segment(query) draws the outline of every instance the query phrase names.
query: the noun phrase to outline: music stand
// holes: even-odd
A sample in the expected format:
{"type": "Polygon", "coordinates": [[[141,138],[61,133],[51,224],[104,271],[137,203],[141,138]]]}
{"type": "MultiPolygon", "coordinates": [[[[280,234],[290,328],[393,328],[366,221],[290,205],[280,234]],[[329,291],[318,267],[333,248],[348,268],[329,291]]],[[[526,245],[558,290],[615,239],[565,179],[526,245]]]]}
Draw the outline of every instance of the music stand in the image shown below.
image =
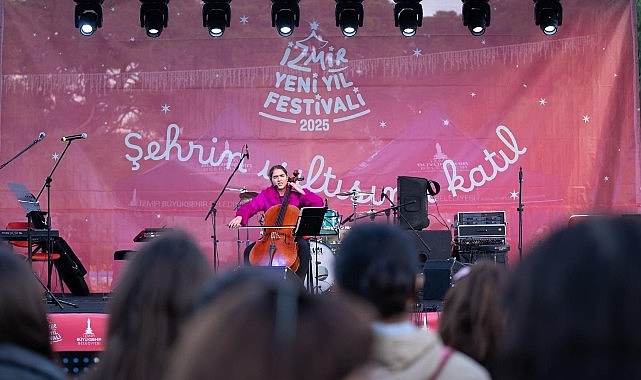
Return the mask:
{"type": "MultiPolygon", "coordinates": [[[[25,185],[16,183],[6,183],[27,215],[27,246],[29,267],[32,267],[33,248],[32,247],[32,227],[38,229],[44,229],[48,227],[45,221],[45,216],[47,213],[41,210],[39,203],[36,197],[29,191],[25,185]]],[[[47,302],[51,301],[63,309],[62,303],[66,304],[70,306],[77,307],[76,305],[69,302],[58,300],[53,294],[50,289],[52,272],[51,253],[51,246],[50,241],[47,241],[47,263],[48,275],[47,284],[45,285],[37,274],[33,272],[34,276],[43,287],[47,296],[47,302]]]]}
{"type": "MultiPolygon", "coordinates": [[[[294,236],[318,236],[320,233],[324,219],[325,213],[328,209],[325,207],[301,207],[294,232],[294,236]]],[[[318,273],[318,263],[319,265],[316,248],[314,251],[314,264],[316,267],[316,271],[311,271],[311,262],[308,275],[308,287],[315,290],[318,285],[318,276],[314,279],[316,283],[314,287],[313,285],[311,277],[313,273],[318,273]]]]}

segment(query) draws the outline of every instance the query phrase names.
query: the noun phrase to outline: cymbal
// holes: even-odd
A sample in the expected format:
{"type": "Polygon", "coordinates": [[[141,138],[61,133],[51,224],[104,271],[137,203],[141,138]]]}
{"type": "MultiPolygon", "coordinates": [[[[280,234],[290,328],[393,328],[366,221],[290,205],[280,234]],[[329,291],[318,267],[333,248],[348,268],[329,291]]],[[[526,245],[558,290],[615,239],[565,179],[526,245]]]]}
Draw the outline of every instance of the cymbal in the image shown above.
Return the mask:
{"type": "Polygon", "coordinates": [[[256,192],[245,191],[240,193],[239,196],[241,200],[250,200],[258,195],[258,193],[256,192]]]}
{"type": "Polygon", "coordinates": [[[343,192],[336,194],[339,196],[354,196],[367,195],[371,195],[374,193],[365,192],[358,190],[352,190],[348,192],[343,192]]]}

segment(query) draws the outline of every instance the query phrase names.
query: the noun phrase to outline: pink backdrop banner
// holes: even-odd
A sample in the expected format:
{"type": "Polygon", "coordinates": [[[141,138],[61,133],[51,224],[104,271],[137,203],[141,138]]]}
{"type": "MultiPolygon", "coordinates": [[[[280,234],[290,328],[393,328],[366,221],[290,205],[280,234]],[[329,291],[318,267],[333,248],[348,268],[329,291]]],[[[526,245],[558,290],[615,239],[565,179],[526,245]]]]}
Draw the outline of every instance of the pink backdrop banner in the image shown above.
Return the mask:
{"type": "Polygon", "coordinates": [[[70,244],[89,272],[86,278],[93,292],[110,291],[114,250],[138,249],[132,238],[144,227],[181,227],[193,233],[213,261],[213,232],[218,238],[218,268],[229,269],[238,264],[238,246],[256,238],[257,231],[231,231],[225,227],[239,201],[239,189],[257,191],[268,184],[266,170],[278,162],[303,171],[303,185],[326,199],[329,207],[344,217],[353,211],[352,199],[337,194],[356,188],[371,194],[358,197],[356,211],[381,210],[390,205],[379,197],[382,190],[395,201],[397,176],[418,176],[440,182],[441,192],[428,200],[429,229],[450,229],[458,212],[506,211],[511,264],[518,261],[519,169],[523,171],[523,250],[574,214],[600,212],[639,213],[641,186],[639,167],[639,113],[636,60],[635,3],[629,0],[563,0],[564,20],[556,36],[545,36],[534,23],[533,2],[492,1],[492,22],[485,35],[474,38],[461,23],[460,0],[424,1],[425,19],[415,38],[403,38],[393,22],[392,1],[365,2],[365,24],[354,38],[343,38],[334,21],[334,1],[301,1],[301,24],[290,38],[280,38],[270,23],[270,1],[232,1],[232,24],[221,39],[210,38],[202,26],[200,1],[170,1],[169,25],[158,39],[148,38],[139,25],[139,1],[104,1],[104,25],[91,37],[82,37],[73,25],[73,1],[2,1],[2,96],[0,122],[0,161],[6,162],[45,131],[46,137],[0,171],[0,225],[25,216],[5,183],[23,183],[36,195],[54,168],[50,186],[39,198],[42,207],[51,211],[52,225],[70,244]],[[225,184],[240,160],[245,143],[251,151],[225,189],[225,184]],[[85,132],[89,138],[66,145],[60,137],[85,132]],[[224,189],[216,207],[216,217],[205,220],[208,210],[224,189]]]}

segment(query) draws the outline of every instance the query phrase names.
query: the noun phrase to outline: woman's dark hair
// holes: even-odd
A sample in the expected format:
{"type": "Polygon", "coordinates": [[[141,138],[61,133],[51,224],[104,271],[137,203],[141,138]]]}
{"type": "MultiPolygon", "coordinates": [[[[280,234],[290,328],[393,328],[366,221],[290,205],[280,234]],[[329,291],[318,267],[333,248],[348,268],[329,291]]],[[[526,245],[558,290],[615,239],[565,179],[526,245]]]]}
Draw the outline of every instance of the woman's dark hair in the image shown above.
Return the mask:
{"type": "Polygon", "coordinates": [[[16,254],[12,250],[6,243],[0,241],[0,343],[9,343],[41,354],[49,358],[53,358],[49,337],[49,326],[42,298],[42,291],[27,263],[16,254]]]}
{"type": "Polygon", "coordinates": [[[383,318],[401,314],[407,312],[408,300],[415,296],[416,278],[418,270],[418,252],[406,232],[399,228],[380,223],[366,223],[355,226],[341,243],[337,252],[335,264],[335,271],[337,283],[341,289],[363,298],[373,304],[383,318]]]}
{"type": "Polygon", "coordinates": [[[95,379],[127,379],[148,380],[160,378],[173,346],[183,326],[193,309],[193,304],[201,287],[211,275],[210,265],[193,239],[186,232],[179,230],[169,230],[162,235],[149,242],[131,258],[108,304],[109,317],[107,346],[93,375],[95,379]]]}
{"type": "Polygon", "coordinates": [[[466,268],[470,272],[455,282],[453,287],[447,291],[439,320],[438,330],[444,344],[466,354],[493,372],[496,364],[496,358],[505,330],[505,313],[502,307],[502,301],[508,278],[508,272],[505,266],[489,260],[482,260],[466,268]]]}
{"type": "Polygon", "coordinates": [[[240,268],[223,277],[222,283],[207,290],[206,298],[194,318],[187,327],[172,357],[170,368],[164,379],[179,380],[203,380],[212,378],[257,380],[267,378],[286,380],[316,380],[343,379],[363,365],[369,358],[373,336],[370,327],[372,311],[363,304],[344,295],[311,294],[298,284],[286,280],[274,269],[264,267],[261,275],[257,269],[240,268]]]}
{"type": "Polygon", "coordinates": [[[279,164],[280,165],[275,165],[270,168],[269,171],[269,178],[271,179],[272,176],[274,171],[277,169],[283,170],[285,174],[287,177],[288,173],[285,167],[284,166],[279,164]]]}
{"type": "Polygon", "coordinates": [[[509,283],[506,301],[508,312],[508,330],[497,379],[624,379],[637,378],[641,372],[641,234],[641,225],[638,218],[617,217],[593,219],[566,228],[554,233],[531,250],[519,265],[509,283]]]}

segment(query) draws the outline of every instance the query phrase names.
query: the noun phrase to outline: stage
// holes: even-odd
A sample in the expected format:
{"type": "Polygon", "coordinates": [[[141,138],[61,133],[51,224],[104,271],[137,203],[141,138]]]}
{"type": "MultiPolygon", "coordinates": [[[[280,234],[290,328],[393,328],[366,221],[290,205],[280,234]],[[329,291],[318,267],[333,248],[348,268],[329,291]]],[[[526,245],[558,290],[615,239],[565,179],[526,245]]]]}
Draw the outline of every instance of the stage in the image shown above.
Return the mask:
{"type": "MultiPolygon", "coordinates": [[[[86,296],[76,296],[65,294],[54,294],[55,298],[62,302],[62,308],[50,301],[47,304],[50,329],[50,340],[62,366],[71,377],[86,371],[99,360],[99,353],[106,347],[107,325],[108,321],[107,306],[110,294],[106,293],[92,293],[86,296]]],[[[417,305],[417,312],[411,313],[411,319],[417,326],[431,330],[436,332],[440,310],[440,301],[425,301],[417,305]]]]}

